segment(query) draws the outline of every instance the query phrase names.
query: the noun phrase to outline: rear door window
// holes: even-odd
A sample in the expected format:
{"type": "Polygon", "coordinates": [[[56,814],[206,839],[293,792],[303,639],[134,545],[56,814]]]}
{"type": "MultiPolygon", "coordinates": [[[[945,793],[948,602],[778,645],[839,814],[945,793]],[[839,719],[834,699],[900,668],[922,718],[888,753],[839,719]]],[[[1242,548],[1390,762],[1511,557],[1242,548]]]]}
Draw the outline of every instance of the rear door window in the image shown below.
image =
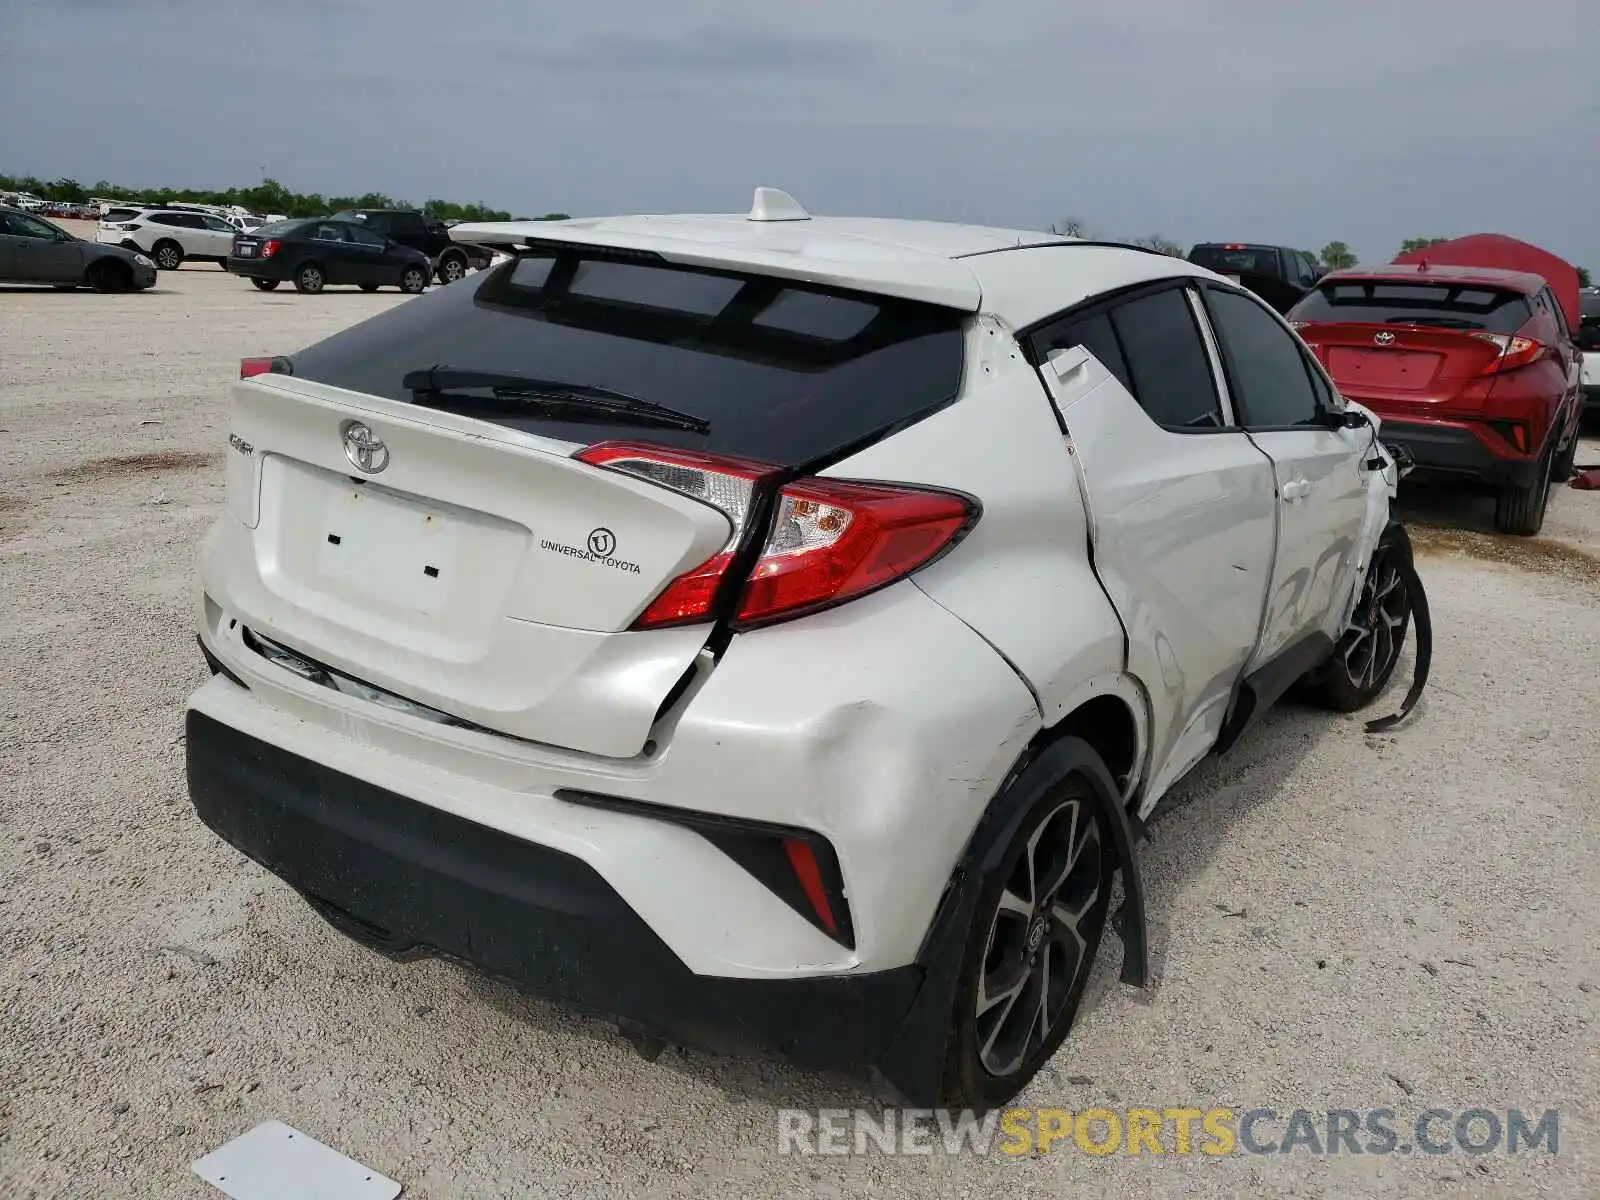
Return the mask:
{"type": "Polygon", "coordinates": [[[563,441],[590,443],[608,438],[640,439],[799,467],[829,459],[952,402],[962,385],[965,314],[951,309],[858,292],[821,288],[740,272],[691,268],[603,253],[558,250],[522,256],[490,272],[478,284],[439,289],[332,336],[292,357],[295,376],[403,402],[415,401],[401,383],[407,372],[438,366],[518,375],[551,382],[605,388],[702,418],[711,424],[707,434],[599,420],[582,422],[508,404],[486,405],[486,393],[430,399],[428,403],[563,441]]]}
{"type": "Polygon", "coordinates": [[[1208,308],[1229,375],[1230,391],[1246,429],[1269,429],[1311,425],[1318,416],[1317,398],[1299,340],[1256,301],[1234,292],[1207,288],[1208,308]]]}
{"type": "Polygon", "coordinates": [[[1319,284],[1289,314],[1292,320],[1313,323],[1407,324],[1510,334],[1521,328],[1533,315],[1527,298],[1519,293],[1475,285],[1426,282],[1344,280],[1319,284]]]}
{"type": "Polygon", "coordinates": [[[1111,310],[1111,321],[1125,356],[1135,398],[1154,422],[1170,430],[1185,431],[1216,429],[1225,425],[1211,364],[1184,288],[1171,288],[1128,301],[1111,310]]]}

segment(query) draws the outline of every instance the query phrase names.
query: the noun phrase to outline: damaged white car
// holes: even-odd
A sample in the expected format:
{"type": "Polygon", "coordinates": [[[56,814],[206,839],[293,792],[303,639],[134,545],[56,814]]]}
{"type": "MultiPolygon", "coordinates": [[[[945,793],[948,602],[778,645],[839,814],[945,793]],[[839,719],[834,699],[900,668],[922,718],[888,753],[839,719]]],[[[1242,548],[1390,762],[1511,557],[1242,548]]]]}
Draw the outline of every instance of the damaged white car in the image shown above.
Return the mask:
{"type": "Polygon", "coordinates": [[[1107,923],[1114,873],[1125,880],[1125,980],[1145,980],[1138,830],[1165,792],[1204,756],[1223,752],[1291,685],[1332,709],[1357,710],[1385,689],[1421,594],[1390,505],[1398,473],[1367,414],[1342,402],[1296,335],[1258,298],[1202,268],[1149,251],[1025,232],[906,221],[812,218],[787,194],[761,188],[750,214],[457,225],[451,236],[514,256],[482,276],[413,300],[291,356],[247,362],[232,397],[227,506],[203,546],[200,640],[213,672],[187,710],[188,781],[198,814],[219,836],[287,881],[340,930],[389,955],[442,954],[618,1021],[640,1044],[768,1045],[804,1064],[873,1072],[914,1103],[986,1107],[1013,1096],[1066,1038],[1107,923]]]}

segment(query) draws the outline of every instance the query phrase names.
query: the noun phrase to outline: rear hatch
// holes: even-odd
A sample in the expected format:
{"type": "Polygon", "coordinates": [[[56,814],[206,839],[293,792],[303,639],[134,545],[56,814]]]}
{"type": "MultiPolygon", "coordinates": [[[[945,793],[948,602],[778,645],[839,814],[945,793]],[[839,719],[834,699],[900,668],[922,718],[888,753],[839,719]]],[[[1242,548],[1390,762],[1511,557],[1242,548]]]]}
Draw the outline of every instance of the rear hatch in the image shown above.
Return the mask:
{"type": "Polygon", "coordinates": [[[1497,369],[1513,360],[1521,340],[1516,335],[1534,316],[1525,295],[1478,285],[1455,284],[1445,281],[1338,280],[1321,283],[1287,315],[1346,395],[1411,410],[1479,408],[1489,395],[1497,369]]]}
{"type": "Polygon", "coordinates": [[[660,596],[737,541],[738,496],[696,496],[681,484],[701,458],[732,470],[715,478],[737,493],[742,462],[778,481],[809,471],[951,401],[962,383],[962,314],[950,309],[751,276],[572,250],[512,260],[475,282],[427,294],[310,347],[234,388],[233,433],[251,448],[230,474],[229,510],[254,531],[229,563],[233,596],[251,633],[378,689],[491,731],[620,758],[639,753],[662,709],[686,685],[717,624],[643,620],[660,596]],[[592,447],[624,440],[654,446],[688,465],[646,478],[600,464],[609,452],[592,447]],[[580,402],[547,405],[555,392],[580,402]]]}

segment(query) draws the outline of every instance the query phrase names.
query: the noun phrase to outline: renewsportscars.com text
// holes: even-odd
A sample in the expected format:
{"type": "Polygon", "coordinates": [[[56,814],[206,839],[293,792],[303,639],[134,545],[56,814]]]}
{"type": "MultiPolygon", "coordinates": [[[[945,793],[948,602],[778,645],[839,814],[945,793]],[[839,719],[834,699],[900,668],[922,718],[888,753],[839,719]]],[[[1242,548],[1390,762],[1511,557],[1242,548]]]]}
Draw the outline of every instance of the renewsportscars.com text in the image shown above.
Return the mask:
{"type": "Polygon", "coordinates": [[[1074,1152],[1093,1156],[1122,1155],[1407,1155],[1559,1153],[1560,1113],[1552,1108],[1543,1111],[1429,1108],[1408,1116],[1389,1108],[1327,1110],[1179,1106],[1159,1108],[1012,1108],[979,1115],[970,1110],[779,1110],[778,1149],[781,1154],[826,1155],[1004,1154],[1013,1156],[1074,1152]]]}

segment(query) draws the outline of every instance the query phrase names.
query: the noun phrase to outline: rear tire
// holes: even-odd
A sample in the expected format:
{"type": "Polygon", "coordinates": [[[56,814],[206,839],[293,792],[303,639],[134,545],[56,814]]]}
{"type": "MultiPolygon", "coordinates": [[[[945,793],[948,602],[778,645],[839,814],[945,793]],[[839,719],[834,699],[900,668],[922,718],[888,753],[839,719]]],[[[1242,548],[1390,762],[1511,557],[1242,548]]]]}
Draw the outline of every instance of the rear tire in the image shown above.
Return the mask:
{"type": "Polygon", "coordinates": [[[451,252],[443,256],[439,262],[437,271],[438,281],[442,284],[448,284],[459,280],[464,277],[467,272],[468,266],[465,256],[458,252],[451,252]]]}
{"type": "Polygon", "coordinates": [[[1380,696],[1396,669],[1410,622],[1411,599],[1393,558],[1393,541],[1386,535],[1375,551],[1348,629],[1342,635],[1331,658],[1305,679],[1302,691],[1307,702],[1336,712],[1356,712],[1380,696]]]}
{"type": "Polygon", "coordinates": [[[169,240],[164,240],[157,243],[152,250],[152,255],[158,268],[162,270],[177,270],[184,260],[184,253],[182,249],[176,242],[169,240]]]}
{"type": "Polygon", "coordinates": [[[402,292],[409,294],[418,294],[425,290],[429,281],[428,275],[422,266],[414,265],[406,268],[401,277],[399,285],[402,292]]]}
{"type": "Polygon", "coordinates": [[[258,289],[264,291],[271,291],[279,287],[279,280],[253,277],[250,282],[258,289]]]}
{"type": "Polygon", "coordinates": [[[1564,483],[1571,479],[1574,473],[1575,461],[1578,447],[1579,435],[1578,428],[1573,428],[1567,448],[1556,456],[1551,473],[1551,483],[1564,483]]]}
{"type": "Polygon", "coordinates": [[[1495,524],[1498,532],[1516,536],[1533,536],[1539,533],[1543,523],[1550,491],[1553,465],[1544,459],[1536,467],[1533,480],[1524,487],[1507,486],[1501,489],[1496,501],[1495,524]]]}
{"type": "MultiPolygon", "coordinates": [[[[1117,862],[1111,831],[1104,826],[1089,779],[1074,771],[1045,792],[1024,817],[980,894],[969,929],[946,1038],[940,1100],[949,1107],[985,1110],[1008,1102],[1053,1057],[1070,1032],[1104,934],[1117,862]]],[[[996,811],[1006,810],[1003,793],[996,811]]]]}
{"type": "Polygon", "coordinates": [[[295,272],[294,281],[296,289],[303,294],[317,294],[321,292],[326,284],[325,274],[319,264],[313,263],[304,263],[295,272]]]}

